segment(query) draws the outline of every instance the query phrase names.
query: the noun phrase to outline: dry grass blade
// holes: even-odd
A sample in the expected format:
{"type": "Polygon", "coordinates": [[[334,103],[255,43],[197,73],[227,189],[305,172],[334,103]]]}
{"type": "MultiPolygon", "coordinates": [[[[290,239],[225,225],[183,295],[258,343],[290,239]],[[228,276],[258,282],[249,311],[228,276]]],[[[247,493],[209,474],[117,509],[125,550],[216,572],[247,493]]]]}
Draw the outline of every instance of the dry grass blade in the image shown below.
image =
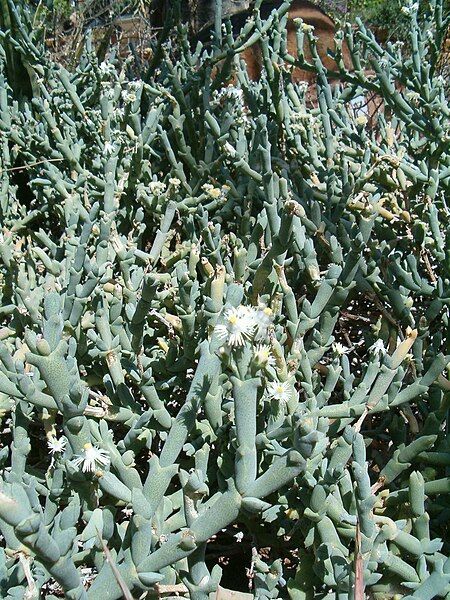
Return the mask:
{"type": "Polygon", "coordinates": [[[126,600],[134,600],[134,599],[128,587],[123,579],[114,562],[110,551],[103,539],[101,537],[100,533],[97,528],[97,534],[99,538],[103,548],[106,558],[110,565],[117,582],[120,587],[123,594],[123,598],[126,600]]]}

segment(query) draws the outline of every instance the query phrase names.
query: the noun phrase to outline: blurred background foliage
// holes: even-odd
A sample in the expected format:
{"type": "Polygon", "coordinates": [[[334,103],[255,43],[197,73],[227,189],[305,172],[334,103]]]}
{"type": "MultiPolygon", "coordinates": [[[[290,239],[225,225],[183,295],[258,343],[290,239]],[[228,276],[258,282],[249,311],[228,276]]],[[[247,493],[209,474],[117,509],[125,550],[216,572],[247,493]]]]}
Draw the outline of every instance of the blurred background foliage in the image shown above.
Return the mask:
{"type": "MultiPolygon", "coordinates": [[[[106,27],[113,24],[119,19],[133,16],[146,19],[150,26],[152,21],[152,13],[161,6],[163,0],[23,0],[12,4],[26,6],[34,12],[38,23],[46,28],[47,33],[56,35],[62,31],[66,31],[82,23],[84,27],[106,27]]],[[[354,20],[359,17],[366,24],[384,30],[387,37],[394,37],[399,40],[405,40],[409,21],[401,12],[402,0],[311,0],[336,19],[354,20]]],[[[187,0],[181,4],[191,4],[195,11],[196,0],[187,0]]],[[[426,8],[426,0],[419,3],[422,13],[426,8]]],[[[176,5],[172,0],[169,5],[176,5]]],[[[1,0],[6,4],[8,0],[1,0]]]]}
{"type": "MultiPolygon", "coordinates": [[[[36,44],[45,44],[55,59],[70,68],[76,65],[85,47],[87,37],[91,40],[100,60],[114,47],[118,47],[118,55],[123,59],[132,54],[138,67],[143,69],[158,56],[158,48],[169,35],[170,27],[163,25],[168,21],[160,16],[164,13],[172,16],[172,24],[182,19],[189,22],[191,32],[196,29],[191,24],[196,20],[191,16],[197,11],[204,10],[207,0],[0,0],[0,30],[12,32],[11,39],[19,21],[32,23],[33,39],[36,44]]],[[[335,19],[337,26],[345,20],[356,23],[359,19],[371,28],[380,43],[399,42],[402,46],[405,57],[409,54],[408,18],[402,12],[403,0],[310,0],[335,19]]],[[[18,93],[30,96],[31,90],[29,79],[21,60],[8,38],[2,37],[0,41],[8,57],[9,81],[13,83],[18,93]]],[[[443,47],[440,71],[446,77],[450,77],[450,34],[443,47]]],[[[427,0],[419,0],[419,20],[426,11],[428,4],[427,0]]],[[[277,0],[262,0],[276,5],[277,0]]]]}

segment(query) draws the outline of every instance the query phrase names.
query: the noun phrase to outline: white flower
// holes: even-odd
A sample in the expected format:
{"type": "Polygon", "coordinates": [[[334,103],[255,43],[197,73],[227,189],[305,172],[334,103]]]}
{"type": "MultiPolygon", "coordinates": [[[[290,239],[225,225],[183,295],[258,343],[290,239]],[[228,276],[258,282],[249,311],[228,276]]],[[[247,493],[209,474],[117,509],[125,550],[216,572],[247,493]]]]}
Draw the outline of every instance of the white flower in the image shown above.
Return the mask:
{"type": "Polygon", "coordinates": [[[352,350],[351,349],[338,342],[332,344],[332,348],[333,352],[339,356],[341,356],[350,352],[352,350]]]}
{"type": "Polygon", "coordinates": [[[236,125],[243,126],[246,131],[250,130],[251,128],[251,121],[245,112],[240,112],[240,114],[238,113],[235,118],[235,121],[236,125]]]}
{"type": "Polygon", "coordinates": [[[121,512],[127,517],[129,518],[130,517],[133,515],[133,509],[130,507],[125,507],[121,512]]]}
{"type": "Polygon", "coordinates": [[[52,436],[47,439],[47,445],[51,454],[61,453],[64,452],[67,442],[66,438],[61,438],[57,439],[57,438],[52,436]]]}
{"type": "Polygon", "coordinates": [[[264,344],[260,344],[256,347],[254,356],[257,363],[264,367],[273,366],[275,362],[274,356],[271,353],[271,349],[269,345],[264,344]]]}
{"type": "Polygon", "coordinates": [[[105,154],[109,154],[113,153],[115,149],[115,145],[111,142],[110,141],[106,141],[104,145],[104,152],[105,154]]]}
{"type": "Polygon", "coordinates": [[[115,70],[113,65],[104,61],[100,63],[99,67],[99,71],[103,74],[107,74],[114,71],[115,70]]]}
{"type": "Polygon", "coordinates": [[[362,115],[357,116],[356,120],[356,124],[363,127],[364,126],[367,124],[368,120],[366,116],[362,114],[362,115]]]}
{"type": "Polygon", "coordinates": [[[413,105],[418,106],[420,102],[420,95],[418,92],[410,91],[412,92],[407,92],[406,95],[407,99],[410,100],[413,105]]]}
{"type": "MultiPolygon", "coordinates": [[[[110,87],[108,87],[104,92],[104,96],[107,98],[111,100],[114,99],[115,95],[115,91],[114,88],[110,87]]],[[[109,83],[106,84],[109,86],[109,83]]]]}
{"type": "Polygon", "coordinates": [[[419,4],[420,3],[416,2],[414,3],[410,3],[407,5],[402,7],[401,10],[402,13],[407,16],[417,12],[419,8],[419,4]]]}
{"type": "Polygon", "coordinates": [[[155,195],[159,195],[163,194],[166,190],[166,184],[162,182],[157,181],[153,181],[149,183],[149,188],[151,193],[155,195]]]}
{"type": "Polygon", "coordinates": [[[128,89],[131,90],[136,91],[141,89],[143,85],[143,81],[140,79],[137,80],[128,82],[128,89]]]}
{"type": "Polygon", "coordinates": [[[89,443],[86,443],[84,447],[83,453],[79,456],[75,458],[73,462],[75,466],[80,467],[82,464],[81,470],[84,472],[94,472],[97,466],[102,467],[106,467],[110,462],[108,452],[89,443]]]}
{"type": "Polygon", "coordinates": [[[203,185],[202,184],[202,188],[206,193],[208,195],[214,199],[225,199],[227,195],[229,190],[229,186],[225,185],[219,188],[207,183],[203,185]]]}
{"type": "Polygon", "coordinates": [[[253,332],[255,326],[253,316],[249,309],[244,306],[238,306],[240,307],[228,309],[224,315],[224,323],[222,324],[216,325],[215,330],[218,336],[222,341],[232,347],[240,347],[244,345],[246,339],[251,339],[253,332]]]}
{"type": "Polygon", "coordinates": [[[240,531],[234,535],[234,537],[238,543],[242,542],[242,541],[244,537],[244,533],[240,531]]]}
{"type": "Polygon", "coordinates": [[[223,99],[227,99],[235,101],[242,103],[244,99],[243,90],[232,85],[227,86],[229,87],[224,87],[220,89],[220,91],[214,93],[214,101],[219,102],[223,99]]]}
{"type": "Polygon", "coordinates": [[[122,99],[127,103],[131,103],[135,101],[136,99],[136,94],[132,92],[126,91],[128,90],[123,90],[121,93],[122,99]]]}
{"type": "Polygon", "coordinates": [[[236,156],[237,153],[235,149],[229,142],[225,142],[223,147],[226,153],[229,154],[232,158],[236,156]]]}
{"type": "Polygon", "coordinates": [[[309,85],[308,81],[301,81],[299,82],[298,83],[298,89],[301,94],[306,94],[308,90],[309,86],[309,85]]]}
{"type": "Polygon", "coordinates": [[[176,189],[180,188],[181,182],[178,178],[170,178],[169,180],[169,184],[173,186],[176,189]]]}
{"type": "Polygon", "coordinates": [[[254,322],[255,330],[255,334],[254,339],[257,341],[263,340],[267,338],[269,328],[272,323],[273,315],[273,311],[268,307],[262,304],[260,304],[257,308],[252,310],[252,317],[254,322]]]}
{"type": "Polygon", "coordinates": [[[274,382],[269,382],[267,385],[267,390],[269,399],[273,400],[277,400],[283,403],[287,402],[291,399],[292,395],[292,387],[289,381],[281,382],[278,381],[274,382]]]}

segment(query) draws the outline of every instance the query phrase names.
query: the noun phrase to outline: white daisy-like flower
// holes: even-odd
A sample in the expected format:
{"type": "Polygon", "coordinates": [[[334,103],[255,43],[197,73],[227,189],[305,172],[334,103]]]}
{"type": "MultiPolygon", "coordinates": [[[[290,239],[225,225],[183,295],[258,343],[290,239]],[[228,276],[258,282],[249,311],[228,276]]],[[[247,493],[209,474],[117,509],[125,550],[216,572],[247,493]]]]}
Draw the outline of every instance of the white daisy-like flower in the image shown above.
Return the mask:
{"type": "Polygon", "coordinates": [[[267,390],[269,399],[273,400],[277,400],[283,403],[287,403],[291,399],[292,395],[292,388],[290,382],[286,381],[284,382],[274,381],[276,382],[269,382],[267,385],[267,390]]]}
{"type": "Polygon", "coordinates": [[[255,329],[255,333],[254,337],[255,341],[259,341],[263,340],[267,338],[269,328],[272,323],[273,317],[273,313],[272,309],[262,304],[260,304],[257,308],[252,310],[252,315],[254,323],[255,329]]]}
{"type": "Polygon", "coordinates": [[[241,347],[244,345],[245,341],[251,338],[255,327],[253,315],[247,307],[243,306],[238,306],[240,307],[228,309],[224,315],[224,323],[222,324],[216,325],[215,330],[219,338],[225,343],[232,347],[241,347]]]}
{"type": "Polygon", "coordinates": [[[264,367],[273,366],[275,363],[275,359],[271,352],[270,346],[266,344],[259,344],[255,349],[254,357],[257,363],[264,367]]]}
{"type": "Polygon", "coordinates": [[[47,439],[47,445],[51,454],[53,455],[55,454],[64,452],[67,442],[68,441],[64,438],[57,438],[52,436],[47,439]]]}
{"type": "Polygon", "coordinates": [[[110,462],[108,452],[89,443],[84,445],[83,453],[73,460],[74,465],[81,468],[82,472],[94,472],[97,467],[106,467],[110,462]]]}
{"type": "Polygon", "coordinates": [[[234,535],[234,537],[238,543],[242,542],[242,541],[244,537],[244,533],[240,531],[234,535]]]}
{"type": "Polygon", "coordinates": [[[339,356],[341,356],[350,352],[352,348],[349,348],[338,342],[332,344],[332,349],[335,354],[339,356]]]}

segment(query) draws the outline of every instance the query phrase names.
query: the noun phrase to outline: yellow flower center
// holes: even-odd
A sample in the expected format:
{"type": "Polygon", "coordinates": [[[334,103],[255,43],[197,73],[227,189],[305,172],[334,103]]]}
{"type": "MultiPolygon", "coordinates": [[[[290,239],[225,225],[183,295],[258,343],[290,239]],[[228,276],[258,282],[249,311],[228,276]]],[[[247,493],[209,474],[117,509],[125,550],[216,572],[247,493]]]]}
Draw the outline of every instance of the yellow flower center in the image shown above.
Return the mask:
{"type": "Polygon", "coordinates": [[[228,317],[228,320],[230,324],[235,325],[237,323],[237,319],[238,320],[236,315],[232,315],[228,317]]]}

